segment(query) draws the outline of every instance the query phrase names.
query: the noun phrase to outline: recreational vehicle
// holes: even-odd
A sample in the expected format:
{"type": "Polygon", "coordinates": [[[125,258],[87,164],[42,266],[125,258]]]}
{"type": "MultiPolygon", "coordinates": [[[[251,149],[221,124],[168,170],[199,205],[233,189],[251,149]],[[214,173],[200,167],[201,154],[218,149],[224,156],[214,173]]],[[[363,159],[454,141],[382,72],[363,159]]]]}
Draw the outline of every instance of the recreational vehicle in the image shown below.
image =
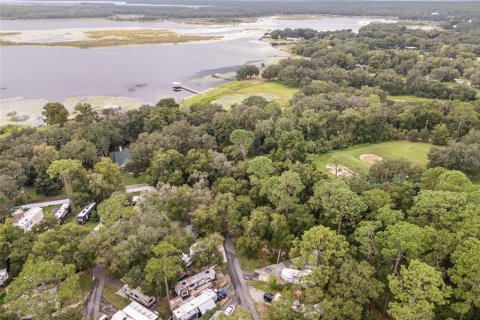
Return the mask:
{"type": "Polygon", "coordinates": [[[71,208],[70,203],[64,203],[54,214],[54,215],[57,219],[59,223],[59,224],[63,223],[70,212],[71,208]]]}
{"type": "Polygon", "coordinates": [[[216,272],[215,274],[214,266],[211,267],[204,271],[187,278],[179,282],[175,287],[175,291],[179,297],[185,297],[189,295],[191,291],[196,289],[205,284],[215,280],[216,272]]]}
{"type": "Polygon", "coordinates": [[[147,296],[143,294],[140,290],[141,289],[134,289],[130,288],[127,284],[125,284],[122,289],[123,292],[134,300],[142,304],[147,307],[150,307],[154,305],[156,301],[154,297],[147,296]]]}
{"type": "Polygon", "coordinates": [[[83,224],[85,223],[89,220],[91,213],[95,210],[96,206],[96,204],[95,202],[91,202],[93,203],[89,203],[76,217],[76,219],[79,224],[83,224]]]}
{"type": "Polygon", "coordinates": [[[179,307],[173,311],[172,315],[174,320],[194,320],[199,318],[209,310],[216,308],[216,304],[214,303],[218,300],[218,296],[215,291],[211,289],[207,289],[198,296],[191,300],[187,301],[179,307]]]}

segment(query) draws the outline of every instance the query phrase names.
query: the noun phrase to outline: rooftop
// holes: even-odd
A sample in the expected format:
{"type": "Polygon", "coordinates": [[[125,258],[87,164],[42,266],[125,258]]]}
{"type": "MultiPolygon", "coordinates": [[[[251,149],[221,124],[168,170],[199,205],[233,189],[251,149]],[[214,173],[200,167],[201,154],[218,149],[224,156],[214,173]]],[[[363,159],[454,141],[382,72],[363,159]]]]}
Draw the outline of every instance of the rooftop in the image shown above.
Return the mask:
{"type": "Polygon", "coordinates": [[[159,316],[153,312],[136,302],[131,302],[128,306],[114,314],[110,320],[156,320],[159,316]]]}
{"type": "Polygon", "coordinates": [[[214,290],[210,289],[207,289],[198,296],[193,299],[188,301],[183,304],[178,308],[174,310],[173,311],[174,315],[178,318],[186,314],[192,313],[193,312],[197,312],[194,310],[206,302],[210,300],[216,300],[217,294],[214,290]]]}

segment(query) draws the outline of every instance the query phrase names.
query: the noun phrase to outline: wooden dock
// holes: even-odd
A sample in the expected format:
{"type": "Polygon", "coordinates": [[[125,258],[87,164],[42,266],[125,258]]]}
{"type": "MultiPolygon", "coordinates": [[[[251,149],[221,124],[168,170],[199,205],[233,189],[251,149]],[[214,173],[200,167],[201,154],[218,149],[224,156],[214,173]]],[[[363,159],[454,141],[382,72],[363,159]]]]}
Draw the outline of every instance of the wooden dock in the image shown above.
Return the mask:
{"type": "Polygon", "coordinates": [[[172,82],[172,87],[175,92],[177,92],[183,90],[196,94],[201,94],[201,92],[195,90],[187,87],[178,82],[172,82]]]}

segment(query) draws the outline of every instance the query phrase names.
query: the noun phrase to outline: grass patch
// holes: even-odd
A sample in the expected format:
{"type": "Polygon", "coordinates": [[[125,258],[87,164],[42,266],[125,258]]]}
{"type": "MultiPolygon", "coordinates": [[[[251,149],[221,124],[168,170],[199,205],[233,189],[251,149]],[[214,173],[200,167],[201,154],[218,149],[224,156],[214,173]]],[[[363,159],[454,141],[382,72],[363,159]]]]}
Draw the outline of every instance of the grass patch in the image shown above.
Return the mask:
{"type": "Polygon", "coordinates": [[[91,274],[89,273],[82,273],[80,274],[79,275],[80,279],[79,280],[80,284],[80,288],[82,292],[83,295],[87,294],[90,290],[92,287],[93,283],[93,279],[91,274]]]}
{"type": "Polygon", "coordinates": [[[255,280],[256,281],[248,281],[248,285],[254,288],[262,291],[265,292],[271,293],[275,295],[276,293],[280,293],[285,289],[289,287],[289,285],[287,284],[277,284],[275,285],[275,289],[273,289],[269,286],[267,282],[255,280]]]}
{"type": "Polygon", "coordinates": [[[155,29],[128,29],[126,30],[101,30],[85,31],[84,33],[88,38],[84,40],[61,41],[55,42],[17,42],[0,39],[0,45],[30,45],[53,46],[67,46],[81,48],[108,47],[114,46],[131,45],[159,44],[166,43],[181,43],[193,41],[208,40],[218,39],[214,36],[190,35],[186,35],[178,34],[172,31],[155,29]]]}
{"type": "Polygon", "coordinates": [[[253,272],[257,269],[265,267],[272,264],[272,263],[268,258],[266,255],[261,254],[260,253],[258,258],[248,258],[239,253],[239,259],[241,268],[244,270],[253,272]]]}
{"type": "Polygon", "coordinates": [[[67,193],[65,189],[64,187],[61,192],[57,195],[49,197],[45,196],[46,195],[39,194],[36,192],[35,187],[25,187],[25,190],[27,195],[28,201],[42,201],[53,200],[67,197],[67,193]]]}
{"type": "Polygon", "coordinates": [[[203,94],[194,96],[183,101],[181,106],[189,106],[195,104],[202,104],[217,103],[227,108],[236,103],[241,103],[246,98],[250,96],[257,95],[261,96],[270,101],[275,101],[285,106],[291,98],[298,90],[298,88],[290,87],[280,83],[281,82],[267,82],[260,80],[253,80],[251,81],[233,81],[219,86],[207,91],[203,94]]]}
{"type": "Polygon", "coordinates": [[[432,145],[426,143],[403,141],[391,141],[375,144],[367,144],[354,146],[346,149],[332,151],[325,154],[317,155],[311,155],[310,158],[319,170],[327,172],[325,168],[327,164],[331,163],[334,157],[341,164],[352,170],[359,172],[367,172],[371,165],[360,160],[359,155],[370,153],[375,154],[384,158],[388,158],[392,159],[399,158],[404,158],[416,165],[424,167],[428,162],[428,153],[432,145]]]}
{"type": "Polygon", "coordinates": [[[117,290],[113,288],[108,286],[104,286],[103,290],[103,294],[104,298],[119,309],[122,309],[126,307],[126,306],[130,304],[130,300],[121,296],[116,294],[117,290]]]}
{"type": "Polygon", "coordinates": [[[135,177],[127,172],[122,172],[121,176],[122,184],[126,186],[130,185],[141,184],[145,183],[146,178],[146,174],[145,173],[141,173],[138,177],[135,177]]]}

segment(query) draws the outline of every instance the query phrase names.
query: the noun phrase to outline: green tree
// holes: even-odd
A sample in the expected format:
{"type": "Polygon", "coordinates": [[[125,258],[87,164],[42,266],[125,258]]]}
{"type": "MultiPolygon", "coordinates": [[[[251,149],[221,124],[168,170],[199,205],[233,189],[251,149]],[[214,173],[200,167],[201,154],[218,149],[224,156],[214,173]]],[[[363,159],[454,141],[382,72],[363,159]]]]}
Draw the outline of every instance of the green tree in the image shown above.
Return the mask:
{"type": "Polygon", "coordinates": [[[183,265],[181,259],[181,251],[172,245],[162,240],[153,250],[154,257],[148,260],[145,270],[145,292],[157,295],[166,294],[168,301],[170,300],[169,284],[177,279],[179,273],[183,271],[183,265]],[[162,292],[162,286],[164,286],[164,292],[162,292]]]}
{"type": "Polygon", "coordinates": [[[272,213],[271,218],[270,226],[271,230],[271,244],[278,250],[277,263],[279,263],[282,252],[286,251],[291,248],[294,238],[294,237],[290,230],[286,217],[283,215],[275,213],[272,213]]]}
{"type": "Polygon", "coordinates": [[[259,70],[257,66],[253,65],[248,65],[248,64],[240,67],[237,71],[236,76],[237,80],[246,80],[247,78],[251,78],[254,76],[258,76],[259,74],[259,70]]]}
{"type": "Polygon", "coordinates": [[[449,140],[451,137],[450,131],[447,125],[445,124],[439,124],[434,127],[434,128],[432,132],[432,142],[437,145],[446,145],[449,140]]]}
{"type": "Polygon", "coordinates": [[[394,275],[397,275],[398,268],[403,259],[411,260],[420,257],[427,249],[426,235],[424,229],[416,225],[406,222],[401,221],[393,225],[387,226],[386,230],[377,233],[374,240],[381,246],[381,252],[385,259],[385,261],[394,261],[394,264],[392,268],[394,275]]]}
{"type": "Polygon", "coordinates": [[[222,253],[219,251],[219,247],[223,245],[223,238],[219,233],[213,233],[195,243],[192,249],[192,260],[194,265],[200,269],[208,266],[215,265],[222,266],[224,261],[222,253]]]}
{"type": "Polygon", "coordinates": [[[49,230],[39,235],[36,240],[30,253],[29,258],[32,262],[47,261],[59,261],[65,264],[70,264],[74,263],[74,256],[80,242],[88,233],[88,231],[76,224],[67,223],[56,229],[49,230]]]}
{"type": "Polygon", "coordinates": [[[332,230],[321,225],[312,228],[303,234],[301,240],[297,238],[290,253],[290,257],[299,257],[302,263],[312,265],[316,267],[325,267],[337,265],[341,263],[344,256],[349,252],[349,246],[344,236],[338,235],[332,230]]]}
{"type": "Polygon", "coordinates": [[[154,154],[151,165],[146,172],[147,177],[146,177],[148,184],[156,186],[159,182],[166,183],[173,185],[179,185],[183,184],[185,180],[184,176],[185,160],[185,156],[175,150],[169,150],[165,151],[159,151],[154,154]]]}
{"type": "Polygon", "coordinates": [[[472,310],[480,308],[480,283],[478,280],[478,273],[480,269],[480,240],[476,238],[467,238],[464,242],[460,244],[452,254],[451,259],[453,263],[453,267],[448,270],[449,277],[455,286],[453,290],[454,296],[461,302],[454,304],[454,309],[461,315],[460,318],[461,319],[472,310]]]}
{"type": "Polygon", "coordinates": [[[256,176],[261,179],[268,178],[274,174],[275,174],[276,170],[273,164],[272,160],[264,156],[258,156],[248,162],[248,166],[247,173],[256,176]]]}
{"type": "Polygon", "coordinates": [[[97,203],[104,199],[108,198],[113,192],[122,190],[123,188],[120,169],[118,165],[113,163],[110,158],[101,158],[99,162],[96,163],[93,169],[93,174],[90,175],[90,179],[91,183],[90,185],[92,193],[96,195],[97,203]],[[97,186],[100,188],[95,188],[97,186]]]}
{"type": "Polygon", "coordinates": [[[42,261],[35,263],[27,263],[18,277],[12,283],[9,287],[6,298],[6,309],[24,316],[33,315],[35,319],[49,318],[55,312],[66,305],[80,298],[80,292],[79,277],[75,273],[75,266],[72,264],[64,264],[58,261],[42,261]]]}
{"type": "Polygon", "coordinates": [[[332,224],[337,226],[337,233],[340,234],[343,223],[347,223],[351,227],[359,220],[360,216],[367,208],[359,196],[346,188],[330,189],[329,192],[323,195],[321,200],[322,202],[323,214],[332,224]]]}
{"type": "Polygon", "coordinates": [[[238,153],[242,155],[243,159],[246,160],[246,156],[251,150],[253,146],[254,142],[255,135],[253,132],[241,129],[238,129],[233,131],[230,135],[230,141],[235,147],[234,152],[238,154],[238,153]]]}
{"type": "Polygon", "coordinates": [[[427,319],[434,319],[434,310],[436,306],[445,304],[451,293],[451,288],[444,283],[440,272],[433,267],[414,259],[410,262],[408,267],[402,266],[399,277],[392,275],[388,275],[389,287],[395,299],[389,304],[388,313],[396,319],[414,320],[427,319]]]}
{"type": "Polygon", "coordinates": [[[61,125],[62,126],[66,123],[68,119],[69,113],[65,107],[62,104],[58,103],[47,103],[43,108],[42,114],[45,118],[45,122],[50,125],[57,124],[61,125]]]}
{"type": "Polygon", "coordinates": [[[76,190],[72,190],[72,179],[76,174],[80,174],[86,176],[86,173],[79,160],[70,160],[62,159],[52,162],[47,171],[47,172],[51,179],[58,177],[62,179],[63,181],[74,212],[75,212],[75,203],[73,200],[73,192],[76,190]]]}
{"type": "Polygon", "coordinates": [[[302,182],[299,174],[292,171],[285,171],[279,176],[274,176],[269,178],[262,182],[260,193],[267,196],[267,197],[276,207],[280,211],[286,214],[300,201],[299,196],[305,187],[302,182]]]}
{"type": "Polygon", "coordinates": [[[84,139],[73,139],[67,143],[61,148],[60,153],[61,157],[67,159],[79,160],[84,166],[88,168],[92,168],[94,164],[97,159],[98,153],[96,146],[91,142],[84,139]]]}

